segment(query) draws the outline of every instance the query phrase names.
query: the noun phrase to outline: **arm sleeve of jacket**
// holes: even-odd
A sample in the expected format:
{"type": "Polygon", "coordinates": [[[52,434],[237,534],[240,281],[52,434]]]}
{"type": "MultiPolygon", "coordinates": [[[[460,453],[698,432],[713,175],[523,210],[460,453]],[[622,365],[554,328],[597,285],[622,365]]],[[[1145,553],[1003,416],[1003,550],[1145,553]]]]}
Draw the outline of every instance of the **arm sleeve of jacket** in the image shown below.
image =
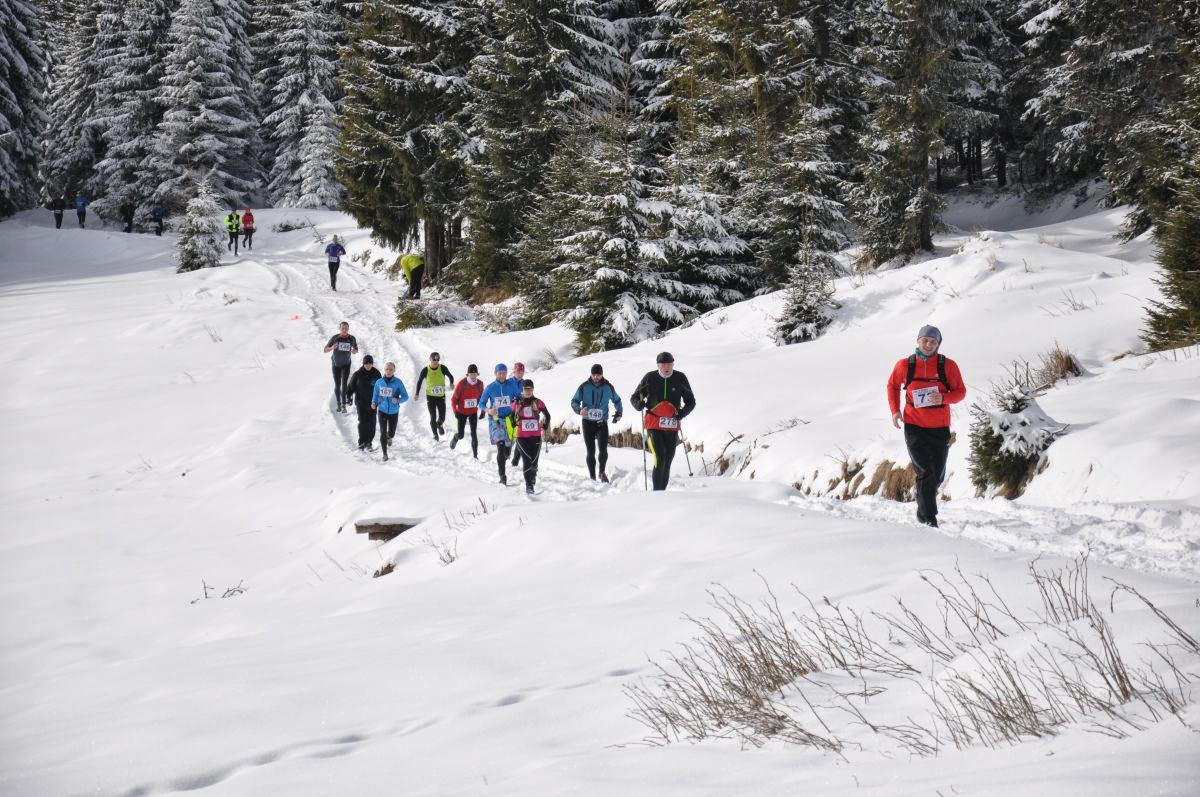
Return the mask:
{"type": "Polygon", "coordinates": [[[947,358],[945,365],[946,375],[947,380],[950,390],[943,398],[943,403],[948,404],[957,403],[965,399],[967,392],[965,384],[962,378],[960,370],[955,362],[947,358]]]}
{"type": "Polygon", "coordinates": [[[615,387],[612,387],[611,391],[612,399],[615,409],[615,414],[623,414],[623,406],[622,401],[615,387]]]}
{"type": "Polygon", "coordinates": [[[416,381],[414,388],[414,394],[419,394],[420,392],[421,386],[428,373],[428,366],[422,368],[416,381]]]}
{"type": "Polygon", "coordinates": [[[572,409],[575,414],[579,413],[582,406],[582,395],[583,385],[580,385],[575,392],[570,402],[572,409]]]}
{"type": "Polygon", "coordinates": [[[644,409],[645,405],[646,381],[646,377],[643,377],[636,387],[634,392],[631,396],[630,401],[634,409],[640,410],[644,409]]]}
{"type": "Polygon", "coordinates": [[[371,404],[377,407],[379,403],[379,380],[376,380],[372,389],[372,393],[371,404]]]}
{"type": "MultiPolygon", "coordinates": [[[[900,390],[904,383],[907,371],[907,367],[906,360],[900,360],[893,368],[887,383],[887,396],[889,409],[892,416],[901,411],[900,404],[900,390]]],[[[949,371],[947,375],[949,379],[949,371]]]]}
{"type": "Polygon", "coordinates": [[[397,382],[399,387],[399,396],[398,403],[402,404],[408,401],[409,396],[404,386],[403,381],[397,378],[397,382]]]}
{"type": "Polygon", "coordinates": [[[681,374],[681,396],[683,400],[683,406],[680,411],[680,419],[687,417],[694,409],[696,402],[694,394],[687,378],[681,374]]]}
{"type": "Polygon", "coordinates": [[[453,376],[449,369],[443,366],[443,369],[446,381],[453,387],[455,383],[454,377],[453,376]]]}
{"type": "Polygon", "coordinates": [[[349,403],[353,403],[356,396],[357,388],[361,371],[355,370],[351,375],[347,383],[347,394],[349,398],[349,403]]]}
{"type": "Polygon", "coordinates": [[[548,409],[544,402],[540,402],[539,408],[543,416],[545,428],[548,429],[551,421],[551,417],[548,409]]]}

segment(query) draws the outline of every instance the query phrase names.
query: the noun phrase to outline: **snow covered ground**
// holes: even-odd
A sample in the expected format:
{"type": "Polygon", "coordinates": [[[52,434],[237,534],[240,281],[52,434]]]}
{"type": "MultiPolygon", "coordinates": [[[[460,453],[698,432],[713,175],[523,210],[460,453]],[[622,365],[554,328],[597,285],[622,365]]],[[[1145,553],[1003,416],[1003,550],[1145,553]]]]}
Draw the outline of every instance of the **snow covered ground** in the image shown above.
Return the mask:
{"type": "MultiPolygon", "coordinates": [[[[562,328],[491,336],[472,323],[396,334],[391,327],[400,286],[356,265],[343,265],[337,294],[329,290],[318,235],[342,234],[350,253],[391,259],[340,213],[261,210],[255,248],[220,269],[175,275],[170,238],[53,227],[49,213],[27,213],[0,224],[0,330],[11,343],[3,352],[0,536],[0,793],[18,795],[147,795],[204,789],[211,794],[880,794],[1193,794],[1200,779],[1200,714],[1193,685],[1179,717],[1138,721],[1121,740],[1074,722],[1055,735],[919,757],[843,721],[834,730],[850,743],[839,755],[775,742],[753,749],[727,739],[652,747],[625,691],[694,635],[714,583],[757,601],[769,583],[787,611],[807,608],[792,588],[864,611],[891,612],[896,600],[933,612],[925,572],[984,573],[1021,615],[1040,605],[1026,568],[1091,551],[1092,591],[1131,660],[1170,635],[1145,606],[1122,592],[1109,603],[1109,577],[1134,586],[1196,636],[1200,620],[1200,352],[1145,356],[1137,339],[1144,301],[1155,294],[1149,241],[1115,242],[1122,211],[1084,208],[1018,223],[1008,207],[952,213],[958,228],[925,263],[839,283],[842,311],[819,341],[778,349],[768,336],[779,297],[756,298],[630,350],[573,360],[562,328]],[[536,500],[497,484],[494,461],[432,441],[420,401],[405,406],[393,462],[356,452],[354,418],[333,413],[325,341],[343,318],[375,361],[394,360],[408,387],[432,348],[454,372],[524,359],[557,424],[594,360],[625,397],[660,349],[670,349],[699,397],[685,434],[702,449],[677,458],[671,492],[644,494],[639,451],[614,451],[609,488],[587,481],[579,436],[546,452],[536,500]],[[924,322],[937,323],[973,394],[957,410],[942,530],[915,526],[912,506],[870,497],[839,501],[843,463],[905,462],[901,435],[889,423],[883,383],[924,322]],[[1057,342],[1077,355],[1088,373],[1048,391],[1040,405],[1071,429],[1049,449],[1049,466],[1018,501],[976,499],[966,471],[967,408],[1016,357],[1035,361],[1057,342]],[[376,544],[353,532],[355,520],[419,522],[394,541],[376,544]],[[317,228],[271,233],[273,223],[308,217],[317,228]],[[705,477],[728,442],[726,475],[705,477]]],[[[928,713],[919,692],[896,690],[870,708],[889,722],[928,713]]],[[[1176,652],[1184,673],[1200,676],[1200,657],[1176,652]]]]}

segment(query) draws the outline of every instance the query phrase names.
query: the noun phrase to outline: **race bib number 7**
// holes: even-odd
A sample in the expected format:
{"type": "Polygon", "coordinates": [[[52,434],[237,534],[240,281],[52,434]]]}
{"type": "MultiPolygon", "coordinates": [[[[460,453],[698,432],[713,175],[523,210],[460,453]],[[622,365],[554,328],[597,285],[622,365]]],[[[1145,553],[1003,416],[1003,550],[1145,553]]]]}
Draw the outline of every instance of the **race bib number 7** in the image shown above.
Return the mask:
{"type": "Polygon", "coordinates": [[[659,428],[666,430],[674,430],[679,428],[679,419],[675,417],[659,417],[659,428]]]}
{"type": "Polygon", "coordinates": [[[539,419],[523,419],[520,423],[520,430],[526,432],[537,432],[540,428],[540,423],[539,419]]]}
{"type": "Polygon", "coordinates": [[[940,392],[938,386],[930,386],[912,390],[913,405],[917,408],[935,407],[941,405],[940,392]]]}

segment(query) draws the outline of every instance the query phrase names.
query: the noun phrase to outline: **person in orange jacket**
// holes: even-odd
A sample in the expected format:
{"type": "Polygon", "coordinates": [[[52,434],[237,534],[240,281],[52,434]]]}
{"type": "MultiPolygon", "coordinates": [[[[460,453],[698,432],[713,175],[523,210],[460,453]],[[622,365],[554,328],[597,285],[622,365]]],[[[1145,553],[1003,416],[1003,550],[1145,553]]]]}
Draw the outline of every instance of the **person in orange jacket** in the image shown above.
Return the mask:
{"type": "Polygon", "coordinates": [[[917,522],[937,528],[937,489],[944,478],[950,440],[951,413],[949,405],[962,401],[967,393],[959,368],[955,362],[939,352],[942,336],[938,328],[926,324],[918,331],[916,352],[895,363],[887,384],[887,394],[893,425],[904,430],[906,446],[916,474],[917,522]]]}
{"type": "Polygon", "coordinates": [[[250,207],[245,207],[244,212],[241,217],[241,224],[243,236],[243,245],[247,250],[252,249],[252,238],[255,231],[255,219],[250,207]]]}

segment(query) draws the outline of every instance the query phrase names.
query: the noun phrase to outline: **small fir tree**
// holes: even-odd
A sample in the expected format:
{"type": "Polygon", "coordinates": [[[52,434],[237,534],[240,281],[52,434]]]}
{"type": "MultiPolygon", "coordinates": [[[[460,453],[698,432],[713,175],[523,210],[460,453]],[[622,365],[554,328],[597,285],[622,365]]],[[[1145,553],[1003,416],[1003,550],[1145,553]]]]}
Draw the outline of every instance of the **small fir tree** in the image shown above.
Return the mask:
{"type": "Polygon", "coordinates": [[[1178,205],[1154,232],[1158,247],[1157,259],[1162,271],[1158,282],[1165,301],[1153,303],[1148,310],[1147,328],[1143,331],[1143,338],[1152,350],[1161,350],[1200,343],[1200,184],[1194,181],[1181,192],[1178,205]]]}
{"type": "Polygon", "coordinates": [[[221,242],[224,235],[221,219],[221,209],[208,181],[203,179],[196,186],[195,196],[187,203],[186,212],[176,246],[177,271],[181,273],[199,269],[219,266],[222,253],[221,242]]]}
{"type": "Polygon", "coordinates": [[[23,0],[9,0],[0,5],[0,218],[33,205],[37,198],[37,174],[40,134],[48,119],[44,110],[46,58],[41,42],[43,35],[37,10],[23,0]]]}

